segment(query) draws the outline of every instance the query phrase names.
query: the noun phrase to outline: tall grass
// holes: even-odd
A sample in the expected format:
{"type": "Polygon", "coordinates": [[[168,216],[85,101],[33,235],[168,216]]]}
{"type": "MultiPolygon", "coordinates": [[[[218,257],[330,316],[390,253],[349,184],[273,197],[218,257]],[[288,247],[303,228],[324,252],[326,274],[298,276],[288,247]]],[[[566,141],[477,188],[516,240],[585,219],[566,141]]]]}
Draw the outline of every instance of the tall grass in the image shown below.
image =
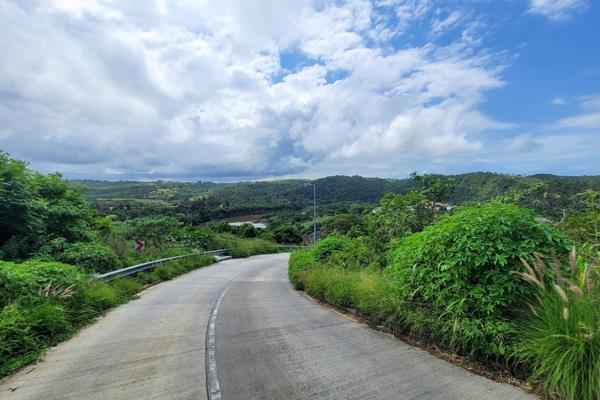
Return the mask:
{"type": "Polygon", "coordinates": [[[532,265],[524,261],[527,271],[519,274],[538,288],[538,293],[529,305],[531,312],[523,316],[517,332],[518,342],[514,357],[532,369],[532,378],[539,381],[549,391],[556,394],[565,400],[600,400],[600,304],[598,290],[597,266],[576,255],[573,250],[570,259],[571,272],[565,273],[556,262],[549,264],[538,255],[532,265]]]}

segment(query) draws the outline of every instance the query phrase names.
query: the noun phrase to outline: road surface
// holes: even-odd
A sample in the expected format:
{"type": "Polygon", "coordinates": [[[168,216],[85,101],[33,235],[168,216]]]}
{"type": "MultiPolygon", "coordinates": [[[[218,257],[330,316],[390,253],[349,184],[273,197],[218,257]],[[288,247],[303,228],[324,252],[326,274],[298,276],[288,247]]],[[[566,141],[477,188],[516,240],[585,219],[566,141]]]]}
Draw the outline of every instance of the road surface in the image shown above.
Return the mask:
{"type": "Polygon", "coordinates": [[[50,350],[43,360],[0,382],[0,399],[86,400],[91,399],[207,399],[207,377],[212,399],[238,400],[249,399],[424,399],[478,399],[536,399],[516,388],[480,377],[382,333],[370,329],[312,301],[293,289],[287,280],[287,253],[224,261],[147,289],[135,300],[112,311],[72,339],[50,350]]]}

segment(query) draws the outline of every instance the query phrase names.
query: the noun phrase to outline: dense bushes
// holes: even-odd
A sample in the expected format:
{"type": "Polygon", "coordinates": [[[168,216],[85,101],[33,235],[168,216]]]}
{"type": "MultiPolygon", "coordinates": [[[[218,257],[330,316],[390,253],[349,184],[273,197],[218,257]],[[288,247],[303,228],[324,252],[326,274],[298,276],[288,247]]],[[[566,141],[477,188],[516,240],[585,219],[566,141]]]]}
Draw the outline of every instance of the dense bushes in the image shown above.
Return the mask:
{"type": "Polygon", "coordinates": [[[11,159],[4,153],[0,152],[0,222],[0,259],[24,259],[34,253],[48,241],[60,237],[72,242],[89,239],[94,221],[94,214],[85,201],[81,190],[71,186],[57,174],[43,175],[29,170],[25,162],[11,159]]]}
{"type": "Polygon", "coordinates": [[[121,267],[121,263],[114,251],[108,247],[98,243],[81,243],[67,244],[64,250],[55,257],[60,261],[69,264],[75,265],[79,267],[84,271],[90,273],[102,273],[114,270],[121,267]]]}
{"type": "Polygon", "coordinates": [[[346,247],[349,241],[347,237],[339,235],[333,235],[328,237],[317,242],[314,248],[313,252],[316,260],[321,261],[325,261],[332,253],[340,251],[346,247]]]}
{"type": "Polygon", "coordinates": [[[568,250],[566,239],[549,225],[538,222],[533,212],[511,205],[491,203],[478,207],[469,207],[441,220],[423,231],[406,237],[392,253],[391,276],[399,287],[408,289],[401,292],[403,300],[421,306],[443,318],[445,322],[436,328],[442,330],[442,339],[454,350],[471,353],[478,353],[485,357],[507,356],[506,336],[511,334],[513,329],[512,317],[524,295],[531,293],[531,287],[509,272],[521,268],[520,257],[528,257],[535,251],[547,254],[558,252],[565,254],[568,250]]]}
{"type": "Polygon", "coordinates": [[[153,271],[140,274],[134,278],[120,278],[109,283],[88,280],[86,275],[76,267],[55,262],[31,261],[21,264],[9,262],[0,262],[0,378],[37,359],[43,350],[69,337],[80,328],[107,310],[128,300],[146,284],[168,279],[212,262],[214,258],[203,255],[192,257],[178,260],[162,265],[153,271]]]}
{"type": "MultiPolygon", "coordinates": [[[[369,239],[334,236],[320,242],[313,249],[295,251],[290,258],[289,279],[294,286],[334,305],[354,308],[374,324],[384,323],[397,333],[416,336],[448,349],[493,364],[529,371],[547,387],[571,400],[569,393],[579,393],[581,399],[596,400],[600,367],[600,352],[598,345],[600,299],[597,293],[578,296],[566,277],[579,277],[575,267],[571,273],[557,263],[544,269],[549,287],[553,279],[573,293],[569,297],[569,318],[565,320],[564,301],[554,292],[548,299],[538,294],[544,303],[531,315],[526,301],[533,298],[537,289],[521,276],[527,271],[519,258],[530,259],[534,253],[554,254],[564,261],[569,245],[568,240],[550,225],[539,221],[532,212],[512,205],[489,203],[481,206],[464,208],[449,216],[444,216],[421,232],[409,234],[399,239],[392,238],[384,247],[393,247],[387,257],[387,267],[380,270],[369,239]]],[[[582,291],[593,286],[588,279],[573,278],[582,291]]]]}

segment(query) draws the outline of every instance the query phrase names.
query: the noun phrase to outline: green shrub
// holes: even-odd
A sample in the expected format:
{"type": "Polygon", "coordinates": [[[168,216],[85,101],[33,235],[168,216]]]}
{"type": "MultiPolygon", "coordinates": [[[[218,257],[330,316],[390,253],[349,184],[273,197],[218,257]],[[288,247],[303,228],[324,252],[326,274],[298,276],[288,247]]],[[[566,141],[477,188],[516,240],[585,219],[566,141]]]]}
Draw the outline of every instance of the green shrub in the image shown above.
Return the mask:
{"type": "Polygon", "coordinates": [[[84,286],[82,291],[83,297],[83,304],[90,305],[100,313],[100,312],[113,307],[121,303],[121,297],[118,291],[108,284],[100,281],[91,281],[89,284],[84,286]]]}
{"type": "Polygon", "coordinates": [[[79,267],[83,270],[90,273],[103,273],[118,269],[122,265],[114,251],[108,247],[97,243],[81,243],[67,244],[63,252],[56,256],[59,261],[69,264],[75,265],[79,267]]]}
{"type": "Polygon", "coordinates": [[[312,252],[308,250],[296,250],[291,253],[289,261],[288,275],[291,282],[297,290],[303,290],[304,288],[303,276],[306,272],[308,270],[314,266],[315,260],[312,252]]]}
{"type": "Polygon", "coordinates": [[[34,302],[39,296],[39,292],[50,284],[54,287],[60,287],[65,289],[72,286],[77,286],[83,283],[86,278],[76,267],[56,262],[42,262],[33,260],[23,263],[16,263],[0,261],[0,307],[18,299],[21,303],[34,302]]]}
{"type": "Polygon", "coordinates": [[[514,330],[514,312],[520,308],[523,296],[531,293],[531,287],[510,272],[521,267],[519,257],[527,257],[535,251],[546,254],[567,252],[567,240],[551,226],[538,221],[532,212],[512,205],[490,203],[477,207],[465,208],[418,233],[407,236],[394,251],[392,257],[391,275],[400,291],[403,300],[425,308],[436,315],[443,322],[442,326],[433,327],[437,332],[431,332],[454,350],[485,357],[502,358],[508,355],[507,342],[514,330]]]}
{"type": "Polygon", "coordinates": [[[378,267],[381,263],[381,259],[382,255],[375,249],[370,246],[370,241],[361,236],[346,241],[341,249],[336,251],[332,251],[326,261],[331,264],[345,269],[358,270],[370,267],[378,267]]]}
{"type": "Polygon", "coordinates": [[[28,310],[15,302],[0,309],[0,377],[4,376],[29,363],[36,359],[39,355],[41,351],[41,345],[36,337],[32,332],[32,325],[28,310]]]}
{"type": "Polygon", "coordinates": [[[46,301],[33,307],[30,312],[30,318],[32,322],[31,330],[37,338],[46,341],[51,344],[69,336],[73,328],[66,314],[64,307],[53,302],[46,301]]]}
{"type": "Polygon", "coordinates": [[[122,296],[128,297],[132,296],[137,293],[143,289],[143,283],[139,279],[128,277],[123,277],[115,280],[111,282],[111,286],[115,288],[122,296]]]}
{"type": "Polygon", "coordinates": [[[272,235],[273,239],[278,243],[285,244],[294,244],[298,245],[302,243],[303,239],[301,234],[295,226],[290,225],[287,225],[276,228],[272,235]]]}
{"type": "Polygon", "coordinates": [[[333,253],[344,249],[348,245],[349,241],[347,237],[339,235],[333,235],[318,241],[314,247],[313,251],[317,261],[324,261],[333,253]]]}

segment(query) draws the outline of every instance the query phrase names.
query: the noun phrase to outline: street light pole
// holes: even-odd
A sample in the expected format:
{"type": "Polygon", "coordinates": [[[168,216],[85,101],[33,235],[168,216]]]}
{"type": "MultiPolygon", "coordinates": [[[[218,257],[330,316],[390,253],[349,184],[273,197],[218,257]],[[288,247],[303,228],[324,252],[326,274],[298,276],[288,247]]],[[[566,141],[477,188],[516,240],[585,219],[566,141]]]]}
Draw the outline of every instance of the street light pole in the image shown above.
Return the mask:
{"type": "Polygon", "coordinates": [[[315,245],[317,240],[316,216],[316,184],[314,183],[305,183],[304,186],[312,186],[313,188],[313,245],[315,245]]]}
{"type": "Polygon", "coordinates": [[[316,221],[316,184],[313,184],[313,247],[316,243],[317,238],[316,221]]]}

